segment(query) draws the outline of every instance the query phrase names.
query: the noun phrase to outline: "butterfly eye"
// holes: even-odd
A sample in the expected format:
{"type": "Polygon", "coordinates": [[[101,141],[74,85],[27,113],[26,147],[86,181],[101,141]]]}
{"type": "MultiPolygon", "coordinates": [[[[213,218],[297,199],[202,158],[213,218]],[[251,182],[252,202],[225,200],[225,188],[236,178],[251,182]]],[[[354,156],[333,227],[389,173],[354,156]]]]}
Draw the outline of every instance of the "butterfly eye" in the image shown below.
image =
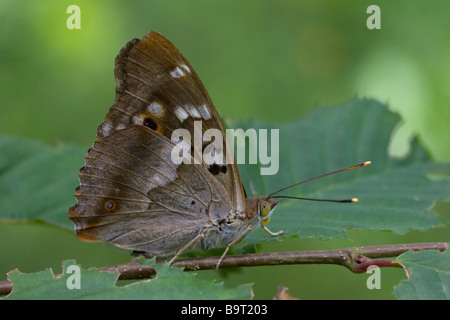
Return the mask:
{"type": "Polygon", "coordinates": [[[116,207],[116,203],[113,201],[110,200],[106,202],[104,207],[105,207],[106,210],[111,211],[115,209],[116,207]]]}
{"type": "Polygon", "coordinates": [[[261,201],[260,206],[260,216],[264,218],[270,214],[271,208],[270,204],[266,201],[261,201]]]}

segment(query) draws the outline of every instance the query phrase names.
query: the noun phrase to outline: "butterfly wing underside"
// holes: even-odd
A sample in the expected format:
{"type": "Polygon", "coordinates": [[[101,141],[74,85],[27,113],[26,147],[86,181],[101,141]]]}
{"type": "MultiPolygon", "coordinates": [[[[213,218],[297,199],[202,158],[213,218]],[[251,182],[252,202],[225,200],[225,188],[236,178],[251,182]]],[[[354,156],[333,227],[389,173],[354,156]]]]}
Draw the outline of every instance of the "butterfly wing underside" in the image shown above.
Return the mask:
{"type": "Polygon", "coordinates": [[[162,257],[173,255],[204,230],[225,220],[230,213],[245,213],[244,192],[237,167],[231,159],[223,159],[228,164],[174,164],[170,157],[172,151],[176,144],[170,140],[173,131],[182,127],[194,135],[194,121],[201,121],[203,131],[212,128],[219,129],[223,134],[223,146],[229,148],[224,129],[219,117],[205,89],[189,63],[173,44],[157,32],[150,32],[142,40],[134,39],[123,48],[116,59],[115,73],[117,84],[115,101],[97,132],[97,139],[85,158],[85,165],[80,171],[79,176],[81,183],[76,192],[77,204],[69,209],[69,218],[75,222],[78,237],[87,241],[110,241],[118,246],[162,257]]]}

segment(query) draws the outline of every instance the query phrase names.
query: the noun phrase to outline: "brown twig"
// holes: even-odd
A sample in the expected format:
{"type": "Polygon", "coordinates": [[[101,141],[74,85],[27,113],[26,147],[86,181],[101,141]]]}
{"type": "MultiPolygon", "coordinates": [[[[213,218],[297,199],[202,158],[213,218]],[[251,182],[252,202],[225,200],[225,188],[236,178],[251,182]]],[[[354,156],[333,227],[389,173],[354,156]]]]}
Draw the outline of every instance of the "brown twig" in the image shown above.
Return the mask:
{"type": "MultiPolygon", "coordinates": [[[[300,251],[234,255],[226,256],[219,267],[222,268],[260,266],[298,264],[335,264],[344,266],[354,273],[362,273],[366,271],[369,266],[374,265],[381,267],[400,267],[402,266],[393,259],[378,259],[380,258],[395,257],[407,251],[411,251],[434,250],[443,251],[448,248],[450,243],[446,242],[435,242],[431,243],[418,243],[357,247],[335,250],[300,251]]],[[[118,272],[120,280],[149,278],[156,274],[156,270],[149,265],[133,262],[126,264],[117,266],[101,268],[99,270],[103,271],[118,272]]],[[[190,271],[210,269],[214,269],[217,261],[218,257],[206,257],[204,258],[184,259],[176,260],[171,266],[184,268],[185,271],[190,271]]],[[[0,281],[0,295],[9,294],[13,288],[11,281],[0,281]]]]}

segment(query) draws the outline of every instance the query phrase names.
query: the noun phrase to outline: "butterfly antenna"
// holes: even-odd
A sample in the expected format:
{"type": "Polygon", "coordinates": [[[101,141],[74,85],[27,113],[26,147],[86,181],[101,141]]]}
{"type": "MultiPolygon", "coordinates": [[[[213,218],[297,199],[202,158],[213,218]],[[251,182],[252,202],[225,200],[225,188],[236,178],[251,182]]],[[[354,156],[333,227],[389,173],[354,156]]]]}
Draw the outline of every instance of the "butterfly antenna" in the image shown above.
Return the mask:
{"type": "Polygon", "coordinates": [[[281,189],[268,195],[268,198],[285,198],[296,199],[316,201],[337,202],[358,202],[358,198],[354,198],[343,200],[338,200],[318,199],[307,198],[288,196],[273,196],[276,194],[287,189],[291,188],[304,183],[317,179],[330,175],[346,171],[348,171],[360,168],[367,166],[371,164],[371,161],[365,161],[365,162],[357,165],[327,173],[322,175],[311,178],[281,189]]]}
{"type": "Polygon", "coordinates": [[[325,199],[307,198],[302,197],[286,196],[281,195],[279,196],[273,196],[270,198],[278,198],[285,199],[285,198],[289,199],[308,200],[313,201],[332,202],[348,203],[351,202],[357,202],[359,201],[358,198],[354,198],[341,200],[325,199]]]}

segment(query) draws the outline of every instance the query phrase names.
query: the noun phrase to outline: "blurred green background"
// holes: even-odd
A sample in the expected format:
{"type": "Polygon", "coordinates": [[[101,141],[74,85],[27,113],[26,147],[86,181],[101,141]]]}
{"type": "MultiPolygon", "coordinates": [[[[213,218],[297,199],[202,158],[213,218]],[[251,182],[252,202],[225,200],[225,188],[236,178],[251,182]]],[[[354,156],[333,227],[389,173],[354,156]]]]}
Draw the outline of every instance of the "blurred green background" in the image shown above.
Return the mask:
{"type": "MultiPolygon", "coordinates": [[[[424,145],[437,161],[450,161],[450,71],[450,4],[447,0],[433,1],[433,5],[423,1],[296,1],[292,0],[264,1],[199,1],[150,1],[0,0],[0,133],[39,139],[53,145],[62,141],[89,147],[95,138],[96,130],[114,99],[114,60],[120,49],[132,38],[140,38],[151,30],[159,31],[175,44],[191,62],[205,85],[221,116],[230,118],[255,117],[267,120],[285,121],[302,116],[315,106],[339,104],[355,96],[372,97],[388,104],[390,109],[401,114],[405,123],[398,129],[390,148],[391,155],[400,156],[407,151],[408,142],[413,134],[419,134],[424,145]],[[367,7],[376,3],[381,9],[381,30],[370,30],[366,27],[367,7]],[[69,30],[66,26],[67,6],[77,4],[81,10],[81,30],[69,30]]],[[[226,285],[254,282],[255,299],[273,298],[279,284],[288,287],[292,295],[304,299],[350,298],[363,299],[391,299],[392,285],[405,278],[403,270],[382,269],[382,290],[367,290],[366,284],[367,275],[354,275],[339,266],[285,266],[244,269],[219,273],[199,272],[201,277],[225,281],[226,285]]],[[[6,272],[15,268],[31,273],[50,266],[60,273],[62,259],[74,258],[85,267],[112,265],[129,261],[129,256],[105,245],[82,243],[70,232],[41,224],[4,224],[0,225],[0,280],[6,279],[6,272]]],[[[328,241],[288,239],[280,243],[262,246],[261,251],[332,249],[351,246],[430,241],[448,241],[449,226],[426,232],[410,232],[405,237],[386,232],[349,232],[350,239],[328,241]]],[[[449,203],[437,203],[436,211],[449,220],[449,203]]]]}

